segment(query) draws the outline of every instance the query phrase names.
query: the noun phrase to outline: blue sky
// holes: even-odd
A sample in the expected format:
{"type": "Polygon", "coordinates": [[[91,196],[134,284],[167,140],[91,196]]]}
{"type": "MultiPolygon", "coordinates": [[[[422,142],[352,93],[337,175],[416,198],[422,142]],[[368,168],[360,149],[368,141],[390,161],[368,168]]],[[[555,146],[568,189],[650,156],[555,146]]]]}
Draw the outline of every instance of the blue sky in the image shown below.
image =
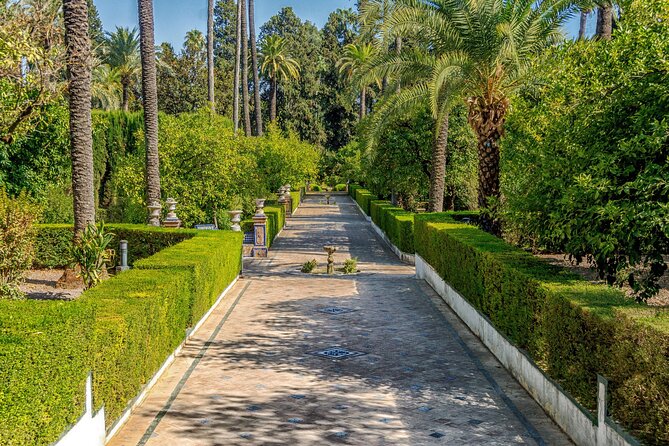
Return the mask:
{"type": "MultiPolygon", "coordinates": [[[[198,29],[204,32],[206,26],[207,0],[154,0],[154,11],[156,26],[156,43],[171,42],[178,50],[181,46],[186,32],[193,29],[198,29]]],[[[257,29],[280,9],[285,6],[291,6],[299,17],[315,23],[318,27],[322,27],[326,21],[329,14],[336,9],[354,7],[356,0],[255,0],[257,29]]],[[[117,26],[124,26],[133,27],[137,26],[137,0],[93,0],[100,14],[105,30],[112,30],[117,26]]],[[[578,21],[576,17],[569,25],[567,31],[572,35],[577,32],[578,21]]],[[[594,29],[594,19],[590,19],[590,28],[594,29]]]]}

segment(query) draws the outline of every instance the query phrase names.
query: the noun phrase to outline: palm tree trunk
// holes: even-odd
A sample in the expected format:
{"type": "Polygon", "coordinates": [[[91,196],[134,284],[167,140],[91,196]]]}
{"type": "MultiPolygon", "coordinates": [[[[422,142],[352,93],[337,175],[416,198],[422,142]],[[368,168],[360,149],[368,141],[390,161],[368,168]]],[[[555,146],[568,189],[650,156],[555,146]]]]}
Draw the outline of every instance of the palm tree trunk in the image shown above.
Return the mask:
{"type": "Polygon", "coordinates": [[[362,87],[360,97],[360,104],[359,117],[361,121],[365,116],[366,114],[366,87],[362,87]]]}
{"type": "Polygon", "coordinates": [[[274,123],[276,121],[277,109],[277,82],[276,75],[273,75],[270,82],[271,84],[270,113],[270,122],[274,123]]]}
{"type": "Polygon", "coordinates": [[[589,12],[588,10],[581,10],[580,17],[580,23],[578,36],[578,40],[583,40],[585,39],[587,23],[589,12]]]}
{"type": "Polygon", "coordinates": [[[438,135],[435,141],[432,158],[430,185],[429,198],[429,212],[443,212],[443,206],[445,187],[445,174],[446,158],[449,130],[449,115],[447,112],[438,130],[438,135]]]}
{"type": "MultiPolygon", "coordinates": [[[[402,43],[402,37],[398,36],[397,35],[395,42],[395,51],[397,56],[401,55],[402,43]]],[[[397,84],[396,91],[397,93],[401,92],[401,84],[399,80],[398,79],[397,84]]]]}
{"type": "Polygon", "coordinates": [[[87,0],[63,0],[63,13],[65,30],[67,66],[69,85],[70,132],[71,146],[73,200],[75,225],[75,239],[90,224],[95,222],[95,211],[92,126],[91,109],[91,50],[88,26],[88,7],[87,0]]]}
{"type": "Polygon", "coordinates": [[[214,4],[214,0],[208,0],[208,9],[207,32],[207,52],[208,74],[208,99],[210,107],[212,113],[215,113],[214,78],[214,4]]]}
{"type": "Polygon", "coordinates": [[[124,77],[121,81],[122,89],[122,109],[124,112],[128,112],[129,108],[129,88],[130,80],[124,77]]]}
{"type": "Polygon", "coordinates": [[[597,23],[597,29],[596,33],[598,38],[605,40],[611,40],[612,36],[613,26],[613,8],[611,3],[606,3],[598,8],[597,23]]]}
{"type": "Polygon", "coordinates": [[[142,87],[146,148],[146,193],[147,203],[160,202],[161,194],[158,145],[158,108],[156,74],[156,62],[154,34],[153,0],[138,0],[140,39],[140,48],[142,71],[142,87]]]}
{"type": "Polygon", "coordinates": [[[242,43],[242,80],[241,85],[242,89],[242,93],[244,121],[244,128],[246,136],[251,136],[251,127],[249,103],[249,87],[248,76],[249,72],[248,65],[248,39],[247,18],[246,5],[245,0],[240,0],[242,4],[242,15],[241,19],[242,43]]]}
{"type": "Polygon", "coordinates": [[[254,106],[256,126],[256,133],[259,137],[263,135],[262,111],[260,93],[259,86],[260,88],[258,64],[257,45],[255,31],[254,0],[249,0],[249,22],[250,38],[254,91],[254,106]]]}
{"type": "Polygon", "coordinates": [[[478,196],[478,204],[480,209],[486,209],[489,211],[481,214],[481,224],[485,230],[497,236],[501,236],[501,225],[498,219],[490,214],[495,211],[492,207],[500,197],[500,174],[499,170],[500,154],[499,142],[501,138],[500,128],[496,126],[493,130],[483,135],[479,135],[478,142],[478,181],[479,185],[478,196]]]}
{"type": "Polygon", "coordinates": [[[237,7],[236,32],[236,42],[235,59],[233,95],[233,113],[234,133],[237,133],[239,126],[239,92],[240,76],[241,54],[241,6],[242,8],[241,0],[238,0],[237,7]]]}

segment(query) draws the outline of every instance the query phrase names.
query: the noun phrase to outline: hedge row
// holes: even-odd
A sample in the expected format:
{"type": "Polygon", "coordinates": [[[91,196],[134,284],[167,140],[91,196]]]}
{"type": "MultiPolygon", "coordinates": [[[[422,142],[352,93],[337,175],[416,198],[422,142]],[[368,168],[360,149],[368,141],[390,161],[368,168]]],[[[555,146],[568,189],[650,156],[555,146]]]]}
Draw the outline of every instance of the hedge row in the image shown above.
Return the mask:
{"type": "Polygon", "coordinates": [[[37,301],[0,301],[0,445],[46,445],[56,440],[82,414],[84,403],[84,384],[87,373],[93,370],[95,407],[99,409],[104,404],[109,425],[114,422],[171,353],[185,338],[186,329],[201,317],[214,300],[231,282],[240,270],[242,234],[228,231],[200,231],[190,239],[135,263],[136,268],[112,278],[85,293],[75,302],[37,301]]]}
{"type": "Polygon", "coordinates": [[[495,327],[519,347],[527,352],[546,373],[588,409],[596,409],[596,375],[601,374],[610,380],[612,416],[636,436],[649,444],[669,444],[669,313],[636,304],[616,289],[601,285],[594,285],[563,269],[552,266],[473,226],[457,222],[449,214],[420,214],[415,216],[415,234],[416,252],[431,265],[442,277],[493,323],[495,327]]]}
{"type": "MultiPolygon", "coordinates": [[[[107,229],[115,235],[111,248],[117,250],[119,240],[128,240],[128,260],[131,267],[136,260],[142,259],[150,256],[165,248],[176,244],[192,237],[198,232],[194,230],[181,230],[177,231],[144,225],[116,224],[107,224],[107,229]]],[[[73,237],[73,225],[53,224],[48,225],[38,225],[35,246],[36,257],[33,264],[34,268],[64,268],[69,266],[69,251],[73,237]]]]}
{"type": "Polygon", "coordinates": [[[384,232],[391,242],[403,252],[412,254],[415,252],[414,241],[414,214],[403,209],[392,205],[389,201],[377,200],[373,200],[370,204],[370,215],[374,223],[384,232]]]}
{"type": "Polygon", "coordinates": [[[371,215],[371,202],[378,199],[378,196],[374,195],[369,191],[359,186],[355,185],[351,185],[349,188],[349,194],[354,198],[366,215],[371,215]]]}

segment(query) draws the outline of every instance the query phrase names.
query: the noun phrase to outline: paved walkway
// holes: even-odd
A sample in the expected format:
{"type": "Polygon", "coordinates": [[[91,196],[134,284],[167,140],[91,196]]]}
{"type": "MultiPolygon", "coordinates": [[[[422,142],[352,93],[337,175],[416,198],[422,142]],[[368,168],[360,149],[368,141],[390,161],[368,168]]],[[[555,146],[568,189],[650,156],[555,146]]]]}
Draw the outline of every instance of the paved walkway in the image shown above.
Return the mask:
{"type": "Polygon", "coordinates": [[[415,279],[413,268],[400,263],[375,235],[350,198],[338,195],[336,206],[322,205],[317,196],[310,196],[292,219],[271,251],[270,259],[247,262],[246,279],[240,280],[148,396],[113,441],[112,446],[161,445],[314,445],[337,444],[364,445],[567,445],[572,444],[426,284],[415,279]],[[359,258],[361,274],[331,277],[300,274],[300,264],[315,257],[322,264],[326,262],[322,246],[329,243],[338,245],[337,263],[351,256],[359,258]],[[336,355],[347,349],[353,356],[339,360],[317,355],[331,347],[336,355]]]}

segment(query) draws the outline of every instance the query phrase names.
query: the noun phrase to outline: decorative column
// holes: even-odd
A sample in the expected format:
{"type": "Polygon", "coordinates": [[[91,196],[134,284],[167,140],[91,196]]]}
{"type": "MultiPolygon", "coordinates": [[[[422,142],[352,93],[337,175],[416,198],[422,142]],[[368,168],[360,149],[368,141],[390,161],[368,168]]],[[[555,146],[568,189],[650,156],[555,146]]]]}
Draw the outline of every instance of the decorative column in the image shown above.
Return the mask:
{"type": "Polygon", "coordinates": [[[267,232],[267,217],[264,211],[264,207],[265,199],[256,199],[256,213],[253,217],[254,227],[254,246],[252,252],[252,257],[268,257],[267,232]]]}
{"type": "Polygon", "coordinates": [[[181,220],[177,218],[176,212],[176,208],[177,202],[174,198],[169,198],[165,201],[168,206],[168,213],[166,218],[164,222],[163,221],[163,226],[167,228],[179,228],[181,225],[181,220]]]}
{"type": "Polygon", "coordinates": [[[154,201],[148,206],[149,212],[149,226],[160,227],[160,212],[162,208],[161,203],[154,201]]]}
{"type": "Polygon", "coordinates": [[[231,230],[237,232],[241,232],[241,226],[240,226],[242,210],[234,210],[228,212],[232,224],[231,225],[231,230]]]}

